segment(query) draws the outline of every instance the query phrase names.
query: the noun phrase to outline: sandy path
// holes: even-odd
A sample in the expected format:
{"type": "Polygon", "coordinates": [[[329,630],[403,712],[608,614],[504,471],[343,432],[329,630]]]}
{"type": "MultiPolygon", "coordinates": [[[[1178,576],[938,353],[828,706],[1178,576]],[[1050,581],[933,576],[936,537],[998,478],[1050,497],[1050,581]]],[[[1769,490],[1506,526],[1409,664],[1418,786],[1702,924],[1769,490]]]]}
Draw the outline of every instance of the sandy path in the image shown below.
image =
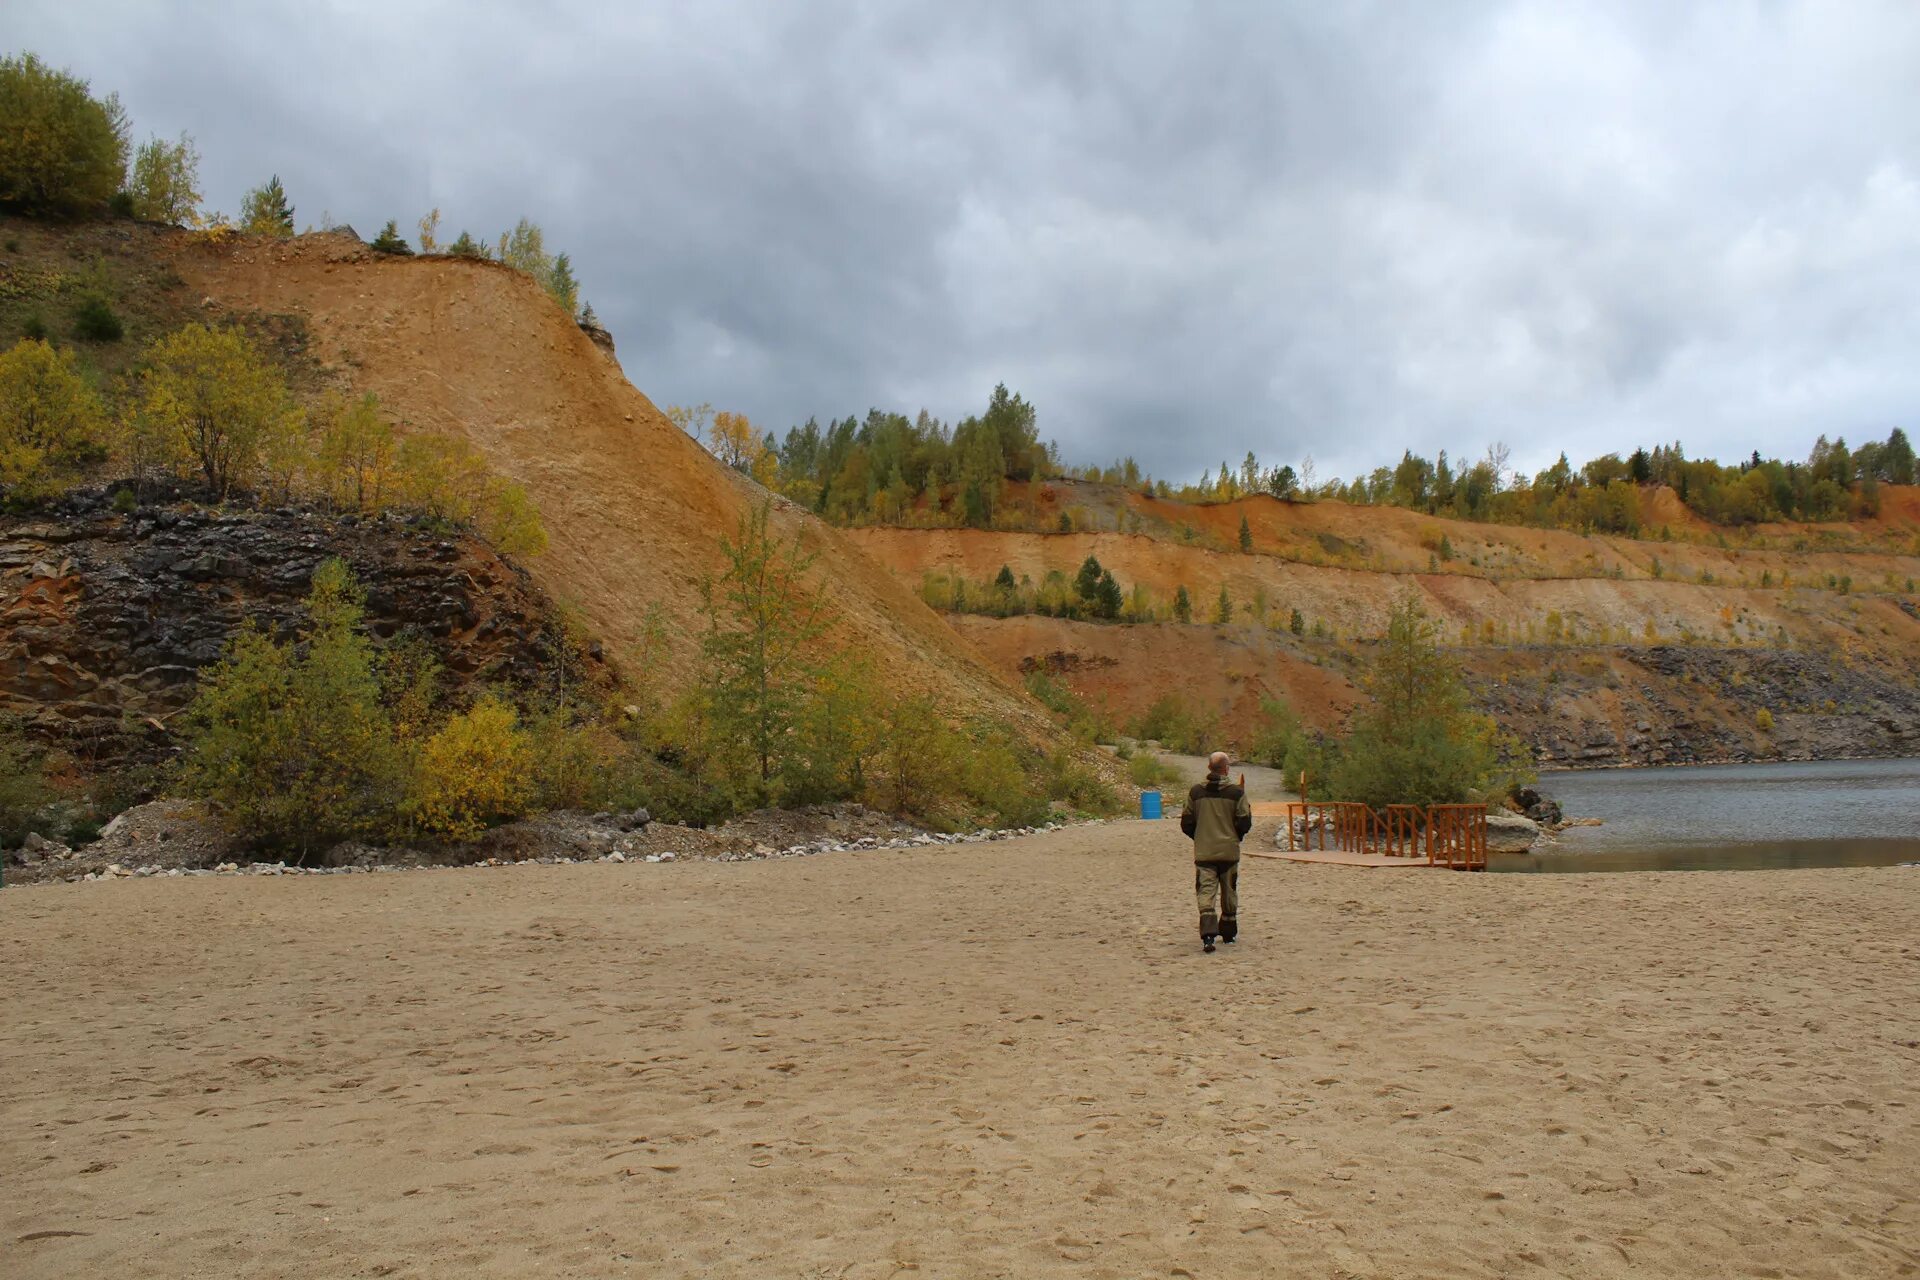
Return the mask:
{"type": "Polygon", "coordinates": [[[1074,1276],[1895,1276],[1920,1265],[1916,1083],[1920,1078],[1920,871],[1905,869],[1608,876],[1385,875],[1263,862],[1245,870],[1246,941],[1209,958],[1194,945],[1184,847],[1166,822],[1080,829],[1003,844],[734,865],[537,867],[354,877],[183,880],[7,889],[0,897],[0,959],[9,982],[0,1041],[0,1263],[14,1280],[59,1276],[1074,1276]]]}

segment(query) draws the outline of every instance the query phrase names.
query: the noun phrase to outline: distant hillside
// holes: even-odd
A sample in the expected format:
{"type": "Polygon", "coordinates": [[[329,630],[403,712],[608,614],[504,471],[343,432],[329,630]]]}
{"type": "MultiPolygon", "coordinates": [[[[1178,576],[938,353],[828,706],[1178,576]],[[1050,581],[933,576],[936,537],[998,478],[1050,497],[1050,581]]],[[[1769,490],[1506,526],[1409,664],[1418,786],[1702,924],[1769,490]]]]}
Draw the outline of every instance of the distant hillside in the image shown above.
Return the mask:
{"type": "Polygon", "coordinates": [[[1742,539],[1632,539],[1439,519],[1400,509],[1256,498],[1204,506],[1175,503],[1111,486],[1055,481],[1035,489],[1035,502],[1089,513],[1089,521],[1141,532],[1035,534],[952,529],[858,528],[845,536],[930,597],[950,600],[953,582],[964,581],[968,612],[950,615],[957,628],[1010,672],[1043,667],[1127,719],[1170,691],[1186,697],[1244,742],[1265,696],[1286,697],[1312,725],[1334,728],[1360,698],[1351,681],[1363,643],[1380,633],[1391,601],[1409,591],[1420,598],[1464,662],[1480,701],[1552,761],[1629,762],[1781,755],[1885,754],[1920,749],[1920,489],[1884,486],[1879,518],[1835,526],[1768,526],[1742,539]],[[1114,575],[1132,605],[1142,587],[1154,622],[1090,621],[1038,616],[997,617],[993,581],[1004,566],[1015,581],[1066,590],[1089,555],[1114,575]],[[1169,621],[1165,610],[1185,586],[1194,622],[1169,621]],[[1230,624],[1208,626],[1223,586],[1233,609],[1230,624]],[[1244,518],[1252,551],[1236,549],[1244,518]],[[1757,728],[1764,708],[1776,727],[1757,728]]]}

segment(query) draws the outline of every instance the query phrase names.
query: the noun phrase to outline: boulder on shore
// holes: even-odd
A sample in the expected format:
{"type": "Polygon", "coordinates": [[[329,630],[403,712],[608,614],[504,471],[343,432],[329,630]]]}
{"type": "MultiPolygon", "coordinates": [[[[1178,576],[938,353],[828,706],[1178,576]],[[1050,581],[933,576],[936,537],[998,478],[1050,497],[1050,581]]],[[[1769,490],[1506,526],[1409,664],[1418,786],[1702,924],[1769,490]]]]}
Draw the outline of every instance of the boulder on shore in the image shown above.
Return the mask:
{"type": "Polygon", "coordinates": [[[1489,853],[1523,853],[1529,851],[1542,834],[1541,826],[1529,818],[1519,814],[1490,808],[1487,815],[1487,845],[1489,853]]]}

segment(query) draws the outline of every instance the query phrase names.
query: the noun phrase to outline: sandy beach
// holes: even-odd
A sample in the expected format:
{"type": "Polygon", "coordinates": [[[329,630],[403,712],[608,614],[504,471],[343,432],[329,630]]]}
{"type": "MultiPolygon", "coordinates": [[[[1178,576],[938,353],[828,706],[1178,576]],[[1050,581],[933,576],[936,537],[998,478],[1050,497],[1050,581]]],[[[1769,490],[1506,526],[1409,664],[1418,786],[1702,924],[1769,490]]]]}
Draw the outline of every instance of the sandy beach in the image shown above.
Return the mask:
{"type": "Polygon", "coordinates": [[[186,879],[20,888],[0,892],[0,957],[9,980],[0,1043],[0,1258],[7,1276],[773,1276],[1884,1277],[1920,1273],[1920,869],[1516,877],[1248,864],[1244,942],[1210,957],[1196,947],[1186,849],[1171,823],[1091,826],[1002,843],[739,864],[536,866],[342,877],[186,879]]]}

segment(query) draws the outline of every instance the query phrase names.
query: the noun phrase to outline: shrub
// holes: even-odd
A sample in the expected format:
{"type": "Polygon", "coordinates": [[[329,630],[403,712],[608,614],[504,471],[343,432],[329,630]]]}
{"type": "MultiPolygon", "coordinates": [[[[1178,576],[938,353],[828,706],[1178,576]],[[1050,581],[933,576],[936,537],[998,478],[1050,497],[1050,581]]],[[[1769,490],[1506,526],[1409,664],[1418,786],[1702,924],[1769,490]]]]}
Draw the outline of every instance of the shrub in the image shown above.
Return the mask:
{"type": "Polygon", "coordinates": [[[280,439],[300,434],[303,420],[281,376],[250,341],[236,329],[193,324],[167,334],[149,346],[139,384],[139,400],[128,449],[137,475],[152,463],[198,471],[209,489],[222,499],[235,488],[255,483],[264,458],[277,449],[280,439]]]}
{"type": "Polygon", "coordinates": [[[89,94],[87,83],[65,72],[52,70],[31,53],[0,60],[0,207],[27,214],[66,216],[102,211],[124,184],[128,151],[126,116],[115,95],[98,101],[89,94]]]}
{"type": "Polygon", "coordinates": [[[104,342],[119,341],[124,335],[124,328],[120,319],[106,300],[94,295],[84,300],[76,310],[74,324],[75,336],[85,341],[104,342]]]}
{"type": "Polygon", "coordinates": [[[1263,698],[1260,705],[1260,714],[1247,755],[1250,760],[1281,769],[1294,742],[1303,732],[1299,718],[1284,701],[1263,698]]]}
{"type": "Polygon", "coordinates": [[[405,809],[413,829],[432,838],[450,841],[470,841],[489,825],[524,815],[533,796],[532,776],[534,761],[531,737],[519,727],[514,707],[492,693],[483,695],[469,711],[455,716],[422,744],[410,767],[405,809]]]}
{"type": "Polygon", "coordinates": [[[112,509],[119,514],[130,514],[138,508],[138,501],[133,489],[123,488],[115,492],[112,502],[112,509]]]}
{"type": "Polygon", "coordinates": [[[1130,782],[1144,790],[1174,785],[1182,778],[1180,771],[1166,764],[1150,752],[1143,750],[1133,755],[1128,762],[1128,774],[1130,782]]]}
{"type": "Polygon", "coordinates": [[[102,454],[106,433],[106,417],[98,399],[81,375],[73,351],[57,351],[44,341],[24,340],[0,357],[0,483],[32,497],[56,491],[102,454]]]}
{"type": "Polygon", "coordinates": [[[346,838],[380,833],[389,827],[403,781],[402,764],[376,675],[371,642],[360,633],[361,595],[344,563],[329,559],[315,572],[303,648],[275,642],[251,622],[240,632],[221,661],[207,671],[186,719],[188,752],[182,777],[189,794],[203,799],[230,828],[250,835],[266,846],[310,852],[346,838]]]}
{"type": "Polygon", "coordinates": [[[1771,732],[1774,727],[1774,718],[1770,710],[1764,707],[1757,710],[1755,714],[1755,724],[1757,729],[1762,732],[1771,732]]]}
{"type": "Polygon", "coordinates": [[[47,782],[45,754],[33,747],[12,721],[0,721],[0,846],[16,847],[32,829],[40,814],[53,801],[53,793],[47,782]]]}
{"type": "Polygon", "coordinates": [[[1215,748],[1218,731],[1216,722],[1189,704],[1179,695],[1170,693],[1161,697],[1143,714],[1134,727],[1135,737],[1157,741],[1172,751],[1184,754],[1203,754],[1215,748]]]}
{"type": "Polygon", "coordinates": [[[42,316],[37,313],[32,313],[22,323],[22,335],[25,340],[45,342],[49,337],[49,330],[42,316]]]}

